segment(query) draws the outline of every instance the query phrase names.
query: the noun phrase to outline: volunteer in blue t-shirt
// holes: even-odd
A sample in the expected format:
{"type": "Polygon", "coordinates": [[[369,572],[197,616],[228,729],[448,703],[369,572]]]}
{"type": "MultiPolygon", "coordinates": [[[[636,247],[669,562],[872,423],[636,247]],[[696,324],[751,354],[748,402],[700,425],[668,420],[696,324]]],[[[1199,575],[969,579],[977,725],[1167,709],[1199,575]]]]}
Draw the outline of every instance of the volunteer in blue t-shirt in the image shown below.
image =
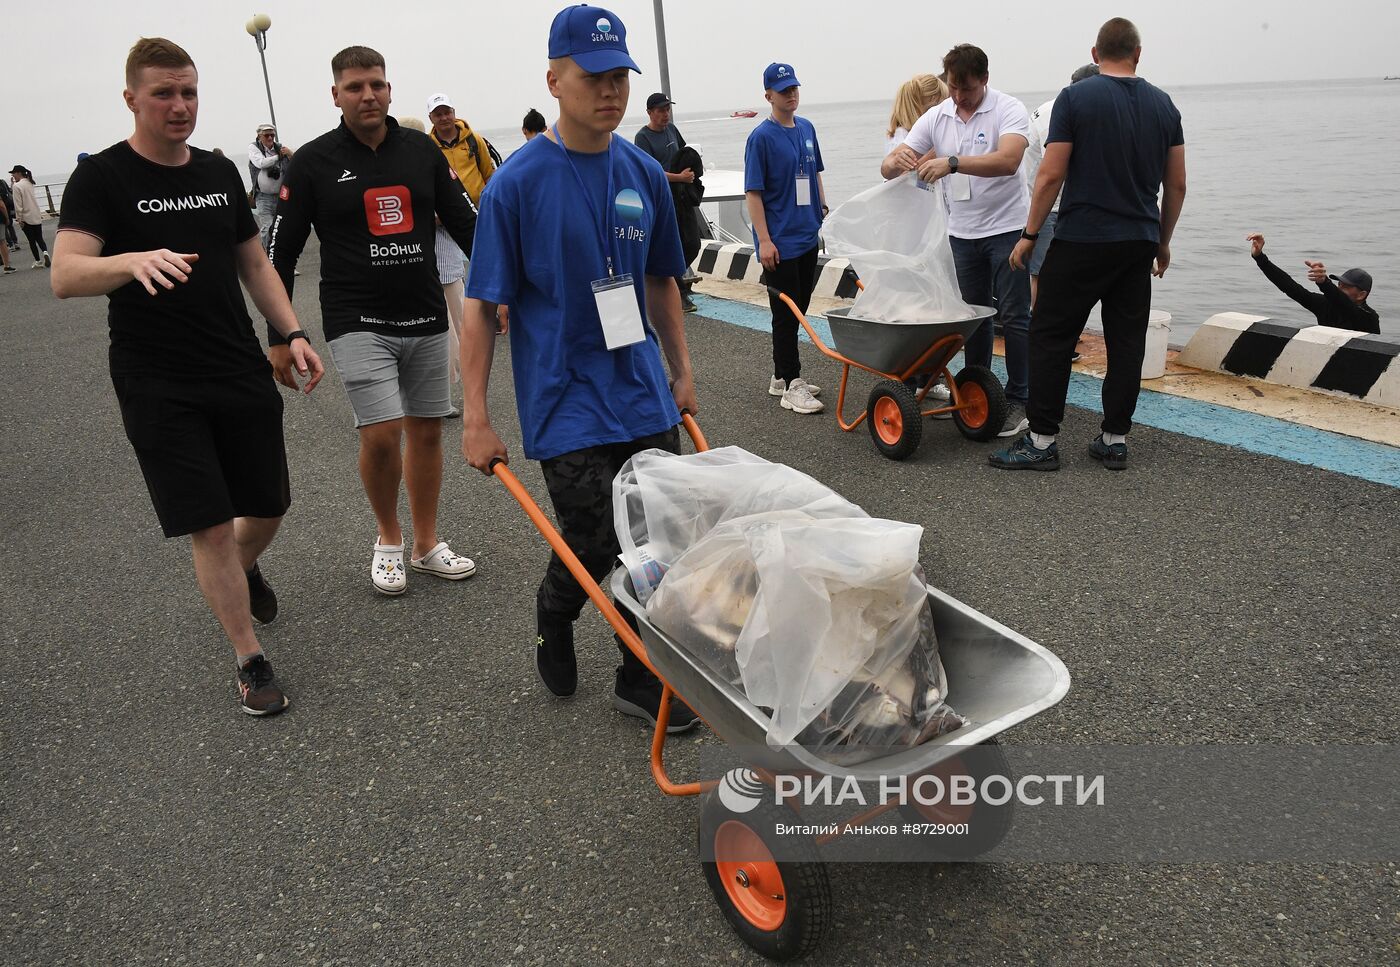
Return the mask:
{"type": "Polygon", "coordinates": [[[809,120],[796,116],[800,85],[791,64],[772,63],[764,71],[763,82],[772,113],[751,131],[745,150],[745,188],[747,209],[753,229],[755,250],[765,271],[772,316],[774,370],[767,392],[780,398],[783,408],[806,414],[820,412],[825,406],[816,398],[821,390],[802,379],[798,349],[799,320],[773,290],[786,294],[805,314],[816,281],[819,230],[826,211],[821,173],[824,167],[815,129],[809,120]]]}
{"type": "MultiPolygon", "coordinates": [[[[551,27],[547,84],[559,103],[559,121],[546,135],[529,141],[493,178],[482,195],[461,345],[464,402],[463,452],[469,464],[485,473],[507,451],[490,422],[486,401],[498,305],[508,305],[516,398],[526,458],[539,460],[563,536],[596,580],[611,571],[618,549],[611,502],[612,479],[633,453],[657,447],[678,453],[680,409],[697,410],[676,279],[686,272],[671,194],[660,166],[634,145],[613,135],[627,108],[631,71],[640,71],[627,52],[625,27],[611,11],[581,4],[558,13],[551,27]]],[[[587,595],[554,554],[538,591],[536,657],[540,678],[557,697],[574,694],[577,678],[572,629],[587,595]]],[[[624,647],[613,700],[619,711],[656,722],[661,683],[624,647]]],[[[698,722],[692,710],[673,700],[669,731],[683,731],[698,722]]]]}
{"type": "Polygon", "coordinates": [[[1102,389],[1102,433],[1089,443],[1089,454],[1110,470],[1125,470],[1128,460],[1126,441],[1138,397],[1151,302],[1152,276],[1163,276],[1170,263],[1170,244],[1186,192],[1185,146],[1180,114],[1167,94],[1135,74],[1142,50],[1138,29],[1127,19],[1113,17],[1100,28],[1092,54],[1102,73],[1065,89],[1057,96],[1025,230],[1008,260],[1017,270],[1026,263],[1056,195],[1063,189],[1058,224],[1042,269],[1030,333],[1029,431],[1008,449],[989,455],[990,464],[1005,469],[1057,470],[1060,464],[1056,438],[1063,418],[1074,347],[1096,302],[1101,305],[1108,366],[1102,389]]]}

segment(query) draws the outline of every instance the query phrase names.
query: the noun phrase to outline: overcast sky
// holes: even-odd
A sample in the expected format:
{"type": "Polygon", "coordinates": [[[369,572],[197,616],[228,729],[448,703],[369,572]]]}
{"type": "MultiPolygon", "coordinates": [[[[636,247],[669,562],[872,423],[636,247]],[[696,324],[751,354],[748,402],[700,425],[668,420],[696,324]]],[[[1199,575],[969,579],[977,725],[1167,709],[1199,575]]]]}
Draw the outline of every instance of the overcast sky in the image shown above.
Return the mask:
{"type": "MultiPolygon", "coordinates": [[[[480,128],[516,126],[530,106],[555,117],[544,81],[549,23],[561,5],[555,0],[337,0],[327,3],[298,0],[221,0],[177,5],[165,0],[59,0],[9,17],[9,45],[0,60],[9,83],[0,111],[3,169],[20,162],[41,175],[67,173],[79,151],[96,151],[131,134],[131,119],[121,100],[123,61],[132,42],[141,35],[164,35],[188,49],[200,69],[201,108],[193,144],[245,148],[268,111],[256,47],[243,25],[255,11],[272,16],[267,60],[282,139],[296,146],[339,122],[329,96],[331,54],[350,44],[370,44],[386,56],[396,115],[423,115],[426,96],[441,89],[457,102],[459,114],[480,128]]],[[[900,82],[919,71],[939,72],[941,55],[955,43],[972,42],[988,51],[993,85],[1009,91],[1043,91],[1060,87],[1071,69],[1086,60],[1098,26],[1111,15],[1128,16],[1145,37],[1141,73],[1162,86],[1400,75],[1400,5],[1390,0],[1227,2],[1220,0],[1103,3],[1084,0],[950,4],[914,0],[763,2],[752,0],[669,0],[665,7],[672,87],[681,118],[762,106],[761,69],[774,59],[793,63],[808,103],[891,98],[900,82]]],[[[608,7],[627,25],[630,50],[645,73],[634,81],[630,114],[641,115],[646,94],[660,86],[652,0],[619,0],[608,7]]]]}

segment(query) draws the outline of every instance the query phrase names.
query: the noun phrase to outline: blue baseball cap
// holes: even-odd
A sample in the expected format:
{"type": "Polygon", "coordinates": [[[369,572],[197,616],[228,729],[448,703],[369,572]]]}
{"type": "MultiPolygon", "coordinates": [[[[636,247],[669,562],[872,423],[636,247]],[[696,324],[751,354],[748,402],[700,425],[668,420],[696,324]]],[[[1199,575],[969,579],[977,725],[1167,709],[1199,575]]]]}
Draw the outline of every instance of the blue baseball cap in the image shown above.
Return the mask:
{"type": "Polygon", "coordinates": [[[776,62],[769,65],[764,72],[763,79],[764,89],[780,92],[800,84],[791,65],[776,62]]]}
{"type": "Polygon", "coordinates": [[[548,53],[550,59],[570,57],[587,73],[596,74],[624,67],[639,73],[640,69],[630,56],[626,44],[626,28],[615,14],[601,7],[580,4],[566,8],[557,14],[551,26],[548,53]]]}

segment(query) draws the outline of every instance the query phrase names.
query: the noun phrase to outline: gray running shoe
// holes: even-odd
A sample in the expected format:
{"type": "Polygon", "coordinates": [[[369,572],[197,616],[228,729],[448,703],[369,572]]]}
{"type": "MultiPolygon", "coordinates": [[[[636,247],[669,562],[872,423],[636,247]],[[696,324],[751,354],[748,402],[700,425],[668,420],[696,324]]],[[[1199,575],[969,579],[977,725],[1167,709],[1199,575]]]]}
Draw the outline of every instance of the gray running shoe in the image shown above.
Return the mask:
{"type": "Polygon", "coordinates": [[[1002,429],[996,436],[1002,438],[1014,437],[1030,429],[1024,406],[1020,404],[1012,403],[1008,408],[1007,417],[1002,429]]]}

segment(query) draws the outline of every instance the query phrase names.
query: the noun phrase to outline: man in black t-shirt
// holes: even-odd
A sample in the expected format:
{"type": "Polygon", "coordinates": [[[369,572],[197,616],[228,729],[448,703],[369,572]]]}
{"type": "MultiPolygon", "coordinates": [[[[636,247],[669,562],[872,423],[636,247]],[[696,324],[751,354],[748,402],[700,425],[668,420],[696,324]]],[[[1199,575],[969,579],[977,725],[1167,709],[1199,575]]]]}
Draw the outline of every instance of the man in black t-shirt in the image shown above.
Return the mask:
{"type": "Polygon", "coordinates": [[[992,465],[1003,469],[1056,470],[1060,466],[1056,439],[1064,413],[1074,348],[1095,303],[1101,303],[1108,367],[1102,390],[1102,433],[1089,444],[1089,454],[1111,471],[1127,468],[1127,437],[1138,398],[1151,302],[1151,278],[1165,274],[1171,260],[1170,243],[1186,192],[1185,146],[1180,114],[1167,94],[1135,74],[1142,50],[1138,29],[1127,19],[1113,17],[1100,28],[1092,53],[1101,73],[1062,90],[1057,98],[1025,228],[1008,261],[1016,270],[1026,265],[1056,196],[1063,190],[1055,234],[1043,263],[1030,332],[1030,392],[1027,406],[1028,432],[1007,449],[988,456],[992,465]]]}
{"type": "MultiPolygon", "coordinates": [[[[284,290],[266,257],[234,164],[187,144],[196,123],[199,75],[185,50],[163,38],[142,38],[127,59],[125,100],[136,119],[132,136],[80,163],[65,189],[52,274],[52,289],[59,298],[108,295],[111,339],[109,364],[124,423],[166,537],[191,534],[196,577],[208,602],[232,643],[238,659],[238,686],[242,710],[253,715],[275,714],[288,705],[253,630],[252,617],[266,624],[277,615],[277,598],[261,575],[257,559],[271,542],[291,500],[282,431],[282,404],[249,319],[239,282],[290,345],[293,365],[309,393],[324,374],[321,362],[300,329],[284,290]]],[[[285,382],[296,389],[296,378],[288,371],[285,382]]]]}
{"type": "MultiPolygon", "coordinates": [[[[695,184],[697,176],[693,168],[685,167],[678,172],[672,170],[677,155],[688,146],[673,121],[672,101],[667,94],[658,92],[650,95],[647,101],[648,124],[637,131],[633,142],[660,164],[671,187],[682,244],[682,252],[688,266],[693,262],[700,249],[699,210],[682,187],[695,184]]],[[[694,312],[698,309],[691,298],[691,283],[679,279],[684,312],[694,312]]]]}
{"type": "MultiPolygon", "coordinates": [[[[321,309],[326,338],[353,410],[360,441],[359,471],[379,528],[370,566],[371,583],[381,594],[398,595],[407,590],[403,536],[398,515],[400,482],[406,482],[413,529],[412,569],[450,580],[469,578],[476,566],[438,538],[436,528],[442,469],[442,417],[449,415],[448,313],[435,262],[435,217],[470,258],[477,212],[440,149],[425,133],[402,128],[387,113],[391,98],[382,54],[358,45],[332,57],[333,99],[342,112],[342,124],[300,148],[281,191],[269,247],[270,257],[290,294],[296,262],[313,226],[321,243],[321,309]]],[[[275,330],[269,332],[272,364],[284,373],[290,360],[275,330]]]]}

